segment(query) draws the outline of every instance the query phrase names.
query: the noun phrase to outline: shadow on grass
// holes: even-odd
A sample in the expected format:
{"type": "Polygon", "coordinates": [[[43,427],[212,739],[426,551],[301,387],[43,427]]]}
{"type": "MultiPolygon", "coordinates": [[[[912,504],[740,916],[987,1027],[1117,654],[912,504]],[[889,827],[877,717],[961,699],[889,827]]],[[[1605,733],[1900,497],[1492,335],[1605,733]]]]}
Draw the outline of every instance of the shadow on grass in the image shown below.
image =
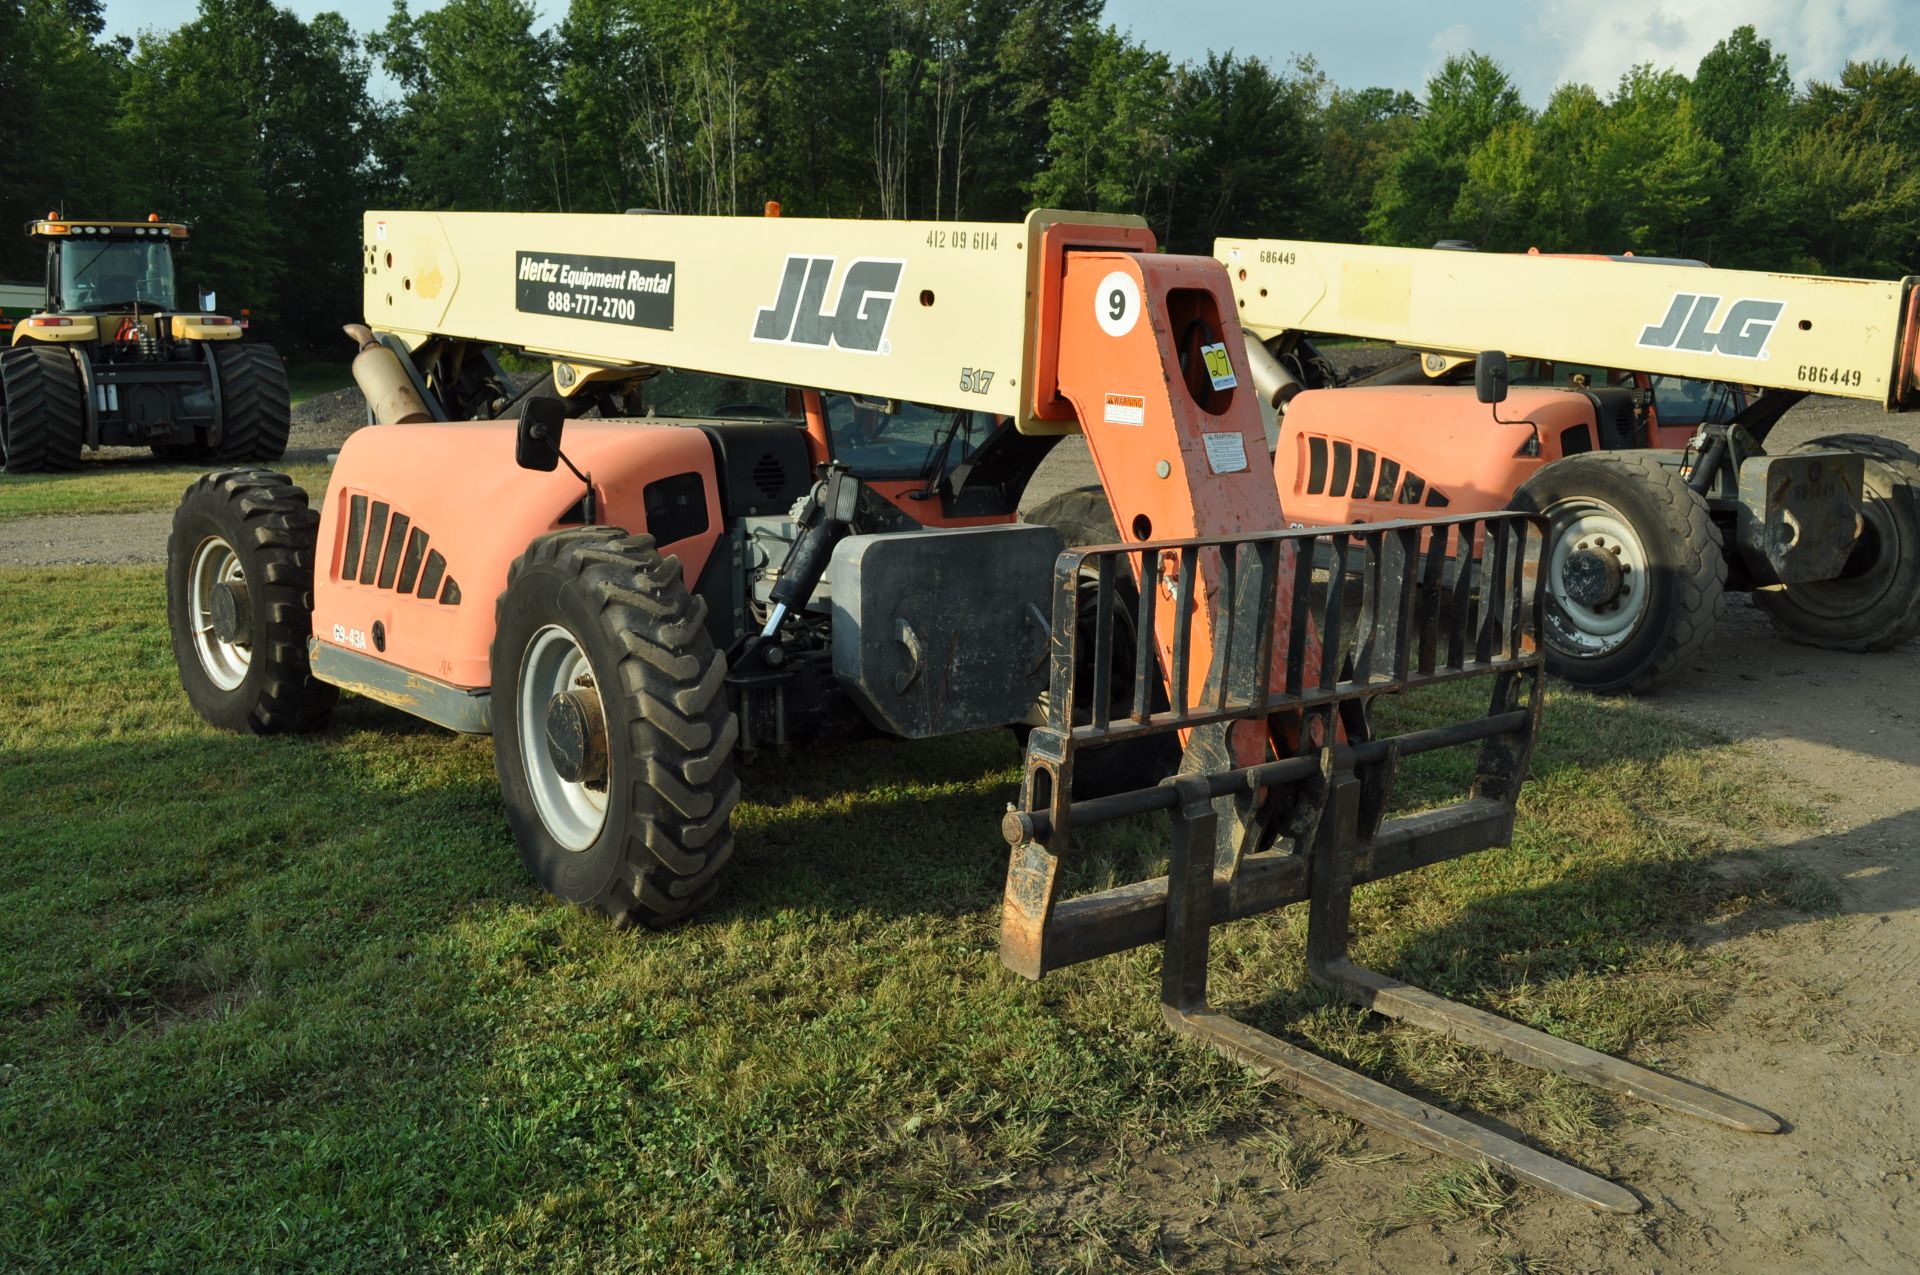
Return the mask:
{"type": "MultiPolygon", "coordinates": [[[[369,702],[350,700],[316,737],[260,740],[213,735],[168,717],[155,731],[9,754],[0,778],[0,1065],[0,1250],[13,1266],[87,1266],[130,1253],[154,1268],[260,1265],[291,1259],[343,1270],[445,1263],[707,1264],[855,1259],[993,1227],[972,1211],[1007,1165],[1062,1141],[1167,1124],[1202,1132],[1268,1104],[1239,1069],[1170,1043],[1156,1017],[1152,953],[1108,960],[1028,986],[998,970],[992,947],[1007,852],[996,828],[1018,768],[1006,733],[767,756],[744,768],[737,855],[715,906],[671,932],[625,935],[540,897],[522,869],[502,818],[489,741],[454,737],[369,702]]],[[[1604,706],[1579,705],[1542,741],[1540,799],[1518,845],[1380,884],[1359,907],[1363,958],[1436,989],[1603,1044],[1600,1026],[1671,1021],[1670,1006],[1615,1003],[1618,981],[1659,965],[1662,949],[1724,908],[1702,866],[1703,846],[1664,845],[1653,793],[1695,819],[1721,796],[1687,761],[1701,740],[1604,706]],[[1597,802],[1581,817],[1552,809],[1563,790],[1597,802]],[[1586,862],[1582,838],[1614,837],[1586,862]],[[1520,990],[1544,1009],[1515,1013],[1520,990]]],[[[1420,1062],[1368,1044],[1299,983],[1293,913],[1225,931],[1219,995],[1339,1056],[1345,1030],[1364,1069],[1420,1077],[1420,1062]]],[[[1164,825],[1140,819],[1088,839],[1078,878],[1152,872],[1164,825]]],[[[1407,764],[1410,793],[1457,783],[1466,763],[1439,755],[1407,764]]]]}

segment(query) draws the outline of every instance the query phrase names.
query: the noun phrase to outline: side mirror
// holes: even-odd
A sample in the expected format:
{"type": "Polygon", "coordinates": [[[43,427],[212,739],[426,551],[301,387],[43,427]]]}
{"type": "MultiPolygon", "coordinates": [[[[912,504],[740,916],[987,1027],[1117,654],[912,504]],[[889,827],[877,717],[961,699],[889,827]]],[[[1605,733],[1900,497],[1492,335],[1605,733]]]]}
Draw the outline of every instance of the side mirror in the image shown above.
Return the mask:
{"type": "Polygon", "coordinates": [[[560,459],[560,446],[564,423],[567,417],[565,405],[556,398],[535,395],[526,401],[520,414],[516,438],[515,460],[521,468],[546,472],[556,470],[560,459]]]}
{"type": "Polygon", "coordinates": [[[206,312],[214,311],[216,304],[216,295],[214,291],[202,288],[198,290],[199,309],[206,312]]]}
{"type": "Polygon", "coordinates": [[[1493,404],[1504,401],[1508,394],[1510,382],[1510,372],[1507,356],[1503,351],[1481,351],[1476,357],[1474,380],[1477,398],[1481,403],[1493,404]]]}

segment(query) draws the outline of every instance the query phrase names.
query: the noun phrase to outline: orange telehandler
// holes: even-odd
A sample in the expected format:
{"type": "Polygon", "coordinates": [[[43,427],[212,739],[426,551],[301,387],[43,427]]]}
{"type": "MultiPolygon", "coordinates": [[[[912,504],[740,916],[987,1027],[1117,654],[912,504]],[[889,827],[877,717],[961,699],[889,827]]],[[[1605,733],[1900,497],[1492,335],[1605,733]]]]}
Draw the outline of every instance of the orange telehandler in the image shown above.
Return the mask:
{"type": "Polygon", "coordinates": [[[1207,939],[1213,925],[1308,900],[1308,968],[1343,997],[1533,1064],[1744,1130],[1779,1130],[1761,1110],[1442,999],[1352,964],[1346,953],[1353,886],[1508,841],[1543,701],[1541,517],[1498,511],[1322,530],[1286,530],[1227,271],[1212,258],[1164,255],[1137,219],[1041,212],[1015,224],[390,212],[367,215],[363,248],[366,314],[355,372],[380,422],[351,435],[318,502],[282,475],[255,469],[209,474],[183,497],[169,543],[168,620],[187,698],[215,725],[264,732],[315,728],[344,688],[455,730],[490,733],[509,822],[529,870],[553,894],[625,924],[675,922],[711,895],[732,852],[737,751],[865,734],[918,738],[1023,721],[1039,701],[1019,800],[1008,812],[1002,960],[1025,977],[1144,944],[1163,946],[1165,1019],[1282,1084],[1425,1146],[1482,1161],[1605,1210],[1638,1209],[1631,1192],[1234,1021],[1207,1004],[1207,939]],[[1064,551],[1057,531],[1013,518],[1025,481],[1059,435],[1077,429],[1091,446],[1123,543],[1064,551]],[[1075,830],[1154,810],[1170,815],[1169,874],[1077,896],[1063,888],[1075,830]],[[1400,761],[1448,747],[1474,750],[1471,786],[1435,809],[1388,818],[1400,761]],[[1179,775],[1080,800],[1075,771],[1109,751],[1169,738],[1185,745],[1179,775]],[[1484,690],[1487,709],[1400,734],[1377,733],[1370,710],[1379,698],[1465,681],[1484,690]],[[553,379],[512,401],[492,352],[501,343],[554,362],[553,379]]]}
{"type": "Polygon", "coordinates": [[[1297,524],[1340,524],[1404,516],[1410,510],[1528,509],[1548,514],[1554,530],[1547,569],[1549,670],[1593,691],[1645,690],[1683,670],[1705,651],[1729,590],[1748,590],[1782,635],[1801,643],[1857,651],[1884,650],[1920,634],[1920,455],[1900,442],[1864,433],[1827,436],[1785,453],[1765,449],[1770,429],[1808,393],[1837,395],[1904,411],[1920,403],[1920,312],[1913,279],[1887,282],[1708,269],[1698,262],[1391,248],[1293,241],[1220,239],[1214,253],[1229,270],[1257,381],[1284,412],[1274,463],[1289,515],[1297,524]],[[1392,370],[1343,388],[1312,346],[1315,332],[1389,342],[1419,353],[1392,370]],[[1492,410],[1461,384],[1482,349],[1511,354],[1512,395],[1492,410]]]}

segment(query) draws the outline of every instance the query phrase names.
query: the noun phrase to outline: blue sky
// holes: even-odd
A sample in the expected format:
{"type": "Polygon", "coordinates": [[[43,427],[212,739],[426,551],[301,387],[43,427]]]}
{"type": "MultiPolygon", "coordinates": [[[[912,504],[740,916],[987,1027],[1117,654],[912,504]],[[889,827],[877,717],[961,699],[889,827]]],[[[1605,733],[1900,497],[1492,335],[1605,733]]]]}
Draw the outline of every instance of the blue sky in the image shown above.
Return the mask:
{"type": "MultiPolygon", "coordinates": [[[[1609,89],[1629,67],[1643,60],[1692,72],[1702,54],[1736,25],[1749,21],[1789,58],[1797,79],[1834,77],[1848,59],[1913,57],[1920,49],[1920,0],[1475,0],[1442,7],[1414,0],[1352,0],[1331,6],[1270,0],[1107,0],[1106,20],[1180,59],[1227,47],[1283,63],[1302,53],[1311,54],[1335,82],[1351,88],[1377,84],[1417,91],[1448,54],[1471,49],[1490,53],[1512,74],[1530,103],[1540,106],[1556,84],[1574,79],[1609,89]]],[[[110,0],[106,7],[110,31],[132,34],[144,27],[170,27],[193,16],[195,0],[110,0]]],[[[384,25],[392,0],[280,0],[305,17],[327,8],[342,12],[358,30],[384,25]]],[[[565,0],[537,0],[536,9],[550,22],[564,12],[565,0]]],[[[435,7],[431,0],[415,0],[414,9],[435,7]]]]}

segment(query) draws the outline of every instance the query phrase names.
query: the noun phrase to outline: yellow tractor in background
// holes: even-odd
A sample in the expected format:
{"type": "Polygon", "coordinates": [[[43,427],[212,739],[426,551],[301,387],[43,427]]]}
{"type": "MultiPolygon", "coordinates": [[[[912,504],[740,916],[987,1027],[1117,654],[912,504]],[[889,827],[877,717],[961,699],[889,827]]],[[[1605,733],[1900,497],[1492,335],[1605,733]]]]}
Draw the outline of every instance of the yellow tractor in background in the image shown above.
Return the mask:
{"type": "Polygon", "coordinates": [[[176,301],[173,248],[186,242],[190,228],[151,216],[140,222],[68,219],[53,213],[27,224],[27,235],[48,245],[45,284],[39,309],[13,320],[9,347],[0,351],[0,463],[12,474],[74,470],[84,449],[145,446],[167,459],[231,462],[274,461],[284,453],[290,429],[290,397],[284,364],[271,347],[242,343],[243,324],[211,311],[215,298],[203,294],[196,309],[182,310],[176,301]]]}

